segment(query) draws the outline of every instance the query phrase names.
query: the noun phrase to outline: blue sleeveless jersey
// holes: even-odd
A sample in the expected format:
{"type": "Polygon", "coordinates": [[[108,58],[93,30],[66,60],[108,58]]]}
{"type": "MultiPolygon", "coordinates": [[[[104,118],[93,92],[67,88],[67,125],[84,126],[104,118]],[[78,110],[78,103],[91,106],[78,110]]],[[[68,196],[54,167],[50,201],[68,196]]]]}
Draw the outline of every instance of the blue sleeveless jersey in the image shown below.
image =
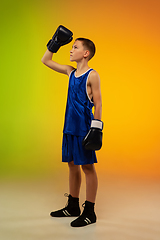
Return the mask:
{"type": "Polygon", "coordinates": [[[85,136],[88,132],[90,128],[92,118],[93,119],[94,118],[92,112],[92,108],[94,105],[89,98],[88,94],[87,93],[87,81],[89,74],[93,69],[90,69],[86,72],[78,77],[75,77],[75,73],[76,69],[71,72],[69,79],[68,95],[66,107],[65,118],[63,133],[78,136],[85,136]]]}

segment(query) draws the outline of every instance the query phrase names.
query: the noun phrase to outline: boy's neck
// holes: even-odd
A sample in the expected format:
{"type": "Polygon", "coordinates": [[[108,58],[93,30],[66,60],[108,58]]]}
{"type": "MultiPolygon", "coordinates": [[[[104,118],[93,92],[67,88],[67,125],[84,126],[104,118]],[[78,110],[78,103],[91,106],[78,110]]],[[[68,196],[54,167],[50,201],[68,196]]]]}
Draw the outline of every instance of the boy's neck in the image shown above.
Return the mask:
{"type": "Polygon", "coordinates": [[[88,62],[77,62],[77,65],[76,76],[78,76],[82,74],[88,70],[89,69],[91,68],[88,66],[88,62]]]}

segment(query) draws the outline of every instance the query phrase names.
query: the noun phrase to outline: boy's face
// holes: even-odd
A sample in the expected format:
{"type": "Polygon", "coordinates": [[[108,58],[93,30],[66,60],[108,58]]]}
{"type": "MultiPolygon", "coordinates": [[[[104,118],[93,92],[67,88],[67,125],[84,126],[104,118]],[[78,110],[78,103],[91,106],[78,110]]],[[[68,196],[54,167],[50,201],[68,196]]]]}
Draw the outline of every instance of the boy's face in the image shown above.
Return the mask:
{"type": "Polygon", "coordinates": [[[72,50],[70,52],[70,61],[74,61],[78,62],[82,60],[82,59],[87,57],[89,53],[89,51],[84,49],[84,47],[81,41],[77,40],[76,40],[73,45],[72,48],[72,50]]]}

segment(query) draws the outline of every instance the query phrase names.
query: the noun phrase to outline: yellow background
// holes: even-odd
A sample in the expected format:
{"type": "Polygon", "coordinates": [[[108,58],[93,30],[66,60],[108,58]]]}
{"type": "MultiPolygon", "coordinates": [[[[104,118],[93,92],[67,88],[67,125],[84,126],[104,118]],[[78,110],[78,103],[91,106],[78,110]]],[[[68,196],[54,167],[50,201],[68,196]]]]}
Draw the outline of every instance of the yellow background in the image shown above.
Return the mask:
{"type": "MultiPolygon", "coordinates": [[[[59,173],[67,166],[61,163],[61,143],[68,84],[68,78],[49,69],[41,63],[41,59],[46,49],[46,44],[54,33],[57,27],[61,24],[72,30],[74,39],[78,37],[84,37],[89,38],[95,42],[97,50],[95,57],[90,62],[90,67],[94,68],[100,74],[103,103],[103,110],[102,119],[104,123],[103,148],[97,153],[98,159],[97,169],[100,173],[117,175],[144,176],[154,178],[160,177],[160,113],[159,109],[160,101],[160,14],[160,2],[156,0],[106,0],[58,1],[52,0],[40,1],[36,0],[12,1],[2,1],[1,4],[0,18],[1,22],[1,91],[0,95],[1,109],[0,125],[1,123],[0,146],[1,150],[0,171],[1,177],[21,177],[44,176],[59,173]]],[[[64,64],[71,64],[69,60],[69,52],[73,42],[60,49],[54,57],[55,61],[64,64]]]]}

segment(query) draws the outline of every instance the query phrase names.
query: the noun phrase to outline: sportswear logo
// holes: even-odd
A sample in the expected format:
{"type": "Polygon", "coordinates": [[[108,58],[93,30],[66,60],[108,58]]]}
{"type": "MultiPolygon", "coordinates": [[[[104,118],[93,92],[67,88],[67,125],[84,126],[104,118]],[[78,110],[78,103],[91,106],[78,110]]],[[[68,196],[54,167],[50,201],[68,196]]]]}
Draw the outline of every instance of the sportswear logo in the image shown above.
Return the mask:
{"type": "Polygon", "coordinates": [[[88,224],[91,224],[90,218],[89,220],[87,217],[83,220],[88,224]]]}
{"type": "Polygon", "coordinates": [[[71,214],[69,214],[67,210],[65,210],[62,212],[66,215],[64,216],[71,216],[71,214]]]}

